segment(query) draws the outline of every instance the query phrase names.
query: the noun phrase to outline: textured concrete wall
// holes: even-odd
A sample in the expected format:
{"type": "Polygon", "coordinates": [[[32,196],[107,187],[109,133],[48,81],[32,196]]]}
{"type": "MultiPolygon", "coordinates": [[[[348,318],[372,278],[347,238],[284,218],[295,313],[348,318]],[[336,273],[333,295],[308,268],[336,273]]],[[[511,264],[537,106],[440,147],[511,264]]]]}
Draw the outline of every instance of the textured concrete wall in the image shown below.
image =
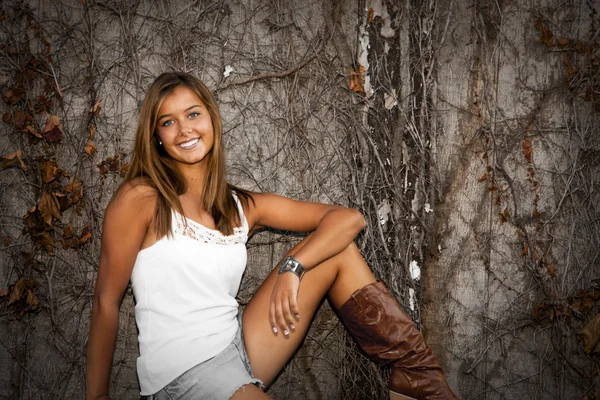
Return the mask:
{"type": "Polygon", "coordinates": [[[587,84],[597,78],[593,63],[599,51],[595,39],[596,15],[592,4],[511,2],[437,2],[438,48],[434,97],[432,101],[437,127],[434,144],[435,160],[433,171],[438,187],[435,233],[426,276],[426,332],[451,370],[451,382],[465,398],[574,399],[597,393],[598,381],[593,378],[598,359],[582,353],[577,333],[597,311],[594,261],[597,243],[597,194],[586,185],[597,183],[597,162],[590,163],[585,153],[597,147],[598,117],[592,102],[581,98],[587,84]],[[581,308],[577,298],[590,297],[590,308],[581,308]],[[568,71],[571,63],[578,73],[568,71]]]}

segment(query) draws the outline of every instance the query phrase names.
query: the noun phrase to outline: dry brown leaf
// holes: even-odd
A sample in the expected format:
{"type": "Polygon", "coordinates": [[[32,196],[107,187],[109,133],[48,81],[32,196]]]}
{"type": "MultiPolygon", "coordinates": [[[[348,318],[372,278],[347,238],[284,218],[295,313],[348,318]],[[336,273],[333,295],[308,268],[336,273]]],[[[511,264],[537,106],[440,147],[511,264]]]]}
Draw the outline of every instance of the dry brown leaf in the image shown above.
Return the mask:
{"type": "Polygon", "coordinates": [[[0,157],[2,158],[1,168],[4,169],[12,167],[20,167],[23,171],[27,171],[28,169],[24,162],[22,158],[22,150],[17,150],[17,151],[8,155],[0,157]]]}
{"type": "Polygon", "coordinates": [[[374,9],[370,7],[369,6],[368,13],[368,20],[370,23],[373,22],[374,18],[374,9]]]}
{"type": "Polygon", "coordinates": [[[532,155],[533,151],[531,141],[527,139],[525,139],[522,144],[523,146],[523,152],[524,156],[528,163],[532,163],[532,155]]]}
{"type": "Polygon", "coordinates": [[[54,192],[54,194],[58,201],[60,206],[61,213],[68,209],[71,205],[71,201],[68,196],[64,193],[60,192],[56,191],[58,192],[54,192]]]}
{"type": "Polygon", "coordinates": [[[79,239],[80,244],[85,244],[92,236],[90,231],[88,227],[84,228],[81,235],[79,239]]]}
{"type": "Polygon", "coordinates": [[[33,257],[31,253],[25,252],[21,252],[22,260],[24,266],[26,267],[30,267],[36,271],[39,272],[44,272],[45,270],[45,265],[40,262],[33,257]]]}
{"type": "Polygon", "coordinates": [[[89,139],[92,140],[95,138],[96,130],[95,126],[92,123],[89,127],[89,139]]]}
{"type": "Polygon", "coordinates": [[[47,225],[52,226],[53,218],[56,220],[61,218],[60,207],[59,203],[54,194],[49,194],[48,192],[44,192],[40,201],[38,205],[39,210],[43,220],[47,225]]]}
{"type": "Polygon", "coordinates": [[[591,319],[579,333],[583,340],[583,348],[586,353],[596,352],[600,352],[600,312],[591,319]]]}
{"type": "Polygon", "coordinates": [[[63,137],[63,133],[61,125],[58,116],[53,115],[46,120],[46,125],[43,131],[43,136],[47,142],[52,143],[59,142],[63,137]]]}
{"type": "Polygon", "coordinates": [[[30,124],[32,118],[31,115],[25,112],[20,110],[16,110],[13,115],[13,119],[15,128],[17,129],[22,130],[27,126],[30,124]]]}
{"type": "Polygon", "coordinates": [[[74,204],[78,202],[83,196],[83,185],[79,178],[78,177],[74,177],[73,181],[65,186],[65,191],[67,191],[71,196],[71,200],[72,204],[74,204]]]}
{"type": "Polygon", "coordinates": [[[119,169],[119,161],[118,157],[115,157],[111,159],[109,166],[109,171],[113,172],[117,172],[119,169]]]}
{"type": "Polygon", "coordinates": [[[4,102],[10,105],[13,105],[17,103],[25,98],[25,92],[24,88],[20,87],[17,87],[10,89],[7,93],[2,96],[4,102]]]}
{"type": "Polygon", "coordinates": [[[77,248],[79,244],[79,240],[76,238],[72,238],[70,239],[63,239],[61,240],[62,248],[65,249],[71,248],[75,249],[77,248]]]}
{"type": "Polygon", "coordinates": [[[88,142],[84,149],[84,151],[88,156],[92,157],[96,150],[95,146],[91,141],[89,142],[88,142]]]}
{"type": "Polygon", "coordinates": [[[99,97],[96,97],[95,102],[95,104],[90,108],[89,113],[97,118],[99,113],[101,105],[100,106],[100,101],[99,97]]]}
{"type": "Polygon", "coordinates": [[[572,79],[576,77],[577,71],[574,66],[574,65],[571,60],[567,54],[563,54],[563,62],[566,67],[567,67],[567,72],[566,70],[565,74],[568,79],[572,79]]]}
{"type": "Polygon", "coordinates": [[[58,167],[57,162],[54,160],[44,162],[39,166],[42,179],[44,183],[48,183],[53,181],[63,175],[64,171],[58,167]]]}
{"type": "Polygon", "coordinates": [[[365,73],[365,66],[360,65],[357,70],[350,70],[350,89],[358,93],[364,93],[365,73]]]}
{"type": "Polygon", "coordinates": [[[44,229],[44,222],[40,219],[40,215],[37,211],[37,206],[33,206],[33,207],[29,209],[23,218],[23,220],[25,227],[25,231],[31,235],[37,235],[40,231],[44,229]]]}
{"type": "Polygon", "coordinates": [[[506,222],[509,221],[510,217],[510,213],[508,210],[508,208],[505,208],[503,212],[498,214],[500,219],[500,223],[501,225],[506,222]]]}
{"type": "Polygon", "coordinates": [[[55,243],[52,237],[49,232],[45,231],[42,231],[39,236],[35,238],[34,242],[35,242],[36,246],[41,247],[43,247],[47,254],[49,255],[53,255],[53,251],[55,246],[55,243]]]}
{"type": "Polygon", "coordinates": [[[552,33],[548,27],[542,26],[541,29],[541,38],[540,38],[543,44],[544,44],[548,47],[553,47],[555,44],[555,39],[552,33]]]}
{"type": "Polygon", "coordinates": [[[523,247],[522,253],[521,256],[524,257],[528,255],[529,253],[529,247],[527,243],[525,243],[523,247]]]}
{"type": "Polygon", "coordinates": [[[124,178],[126,176],[129,169],[129,164],[127,163],[122,163],[120,171],[120,176],[124,178]]]}
{"type": "Polygon", "coordinates": [[[30,125],[29,125],[25,127],[24,131],[39,139],[43,138],[42,137],[42,135],[38,132],[30,125]]]}
{"type": "Polygon", "coordinates": [[[25,280],[21,277],[14,285],[10,291],[10,295],[8,305],[12,304],[21,299],[21,298],[26,290],[26,285],[25,280]]]}
{"type": "Polygon", "coordinates": [[[71,225],[68,225],[64,227],[63,232],[63,236],[68,239],[72,237],[73,235],[73,230],[71,225]]]}
{"type": "Polygon", "coordinates": [[[37,104],[35,106],[35,112],[38,114],[45,113],[49,113],[50,111],[53,107],[53,100],[43,95],[39,95],[41,96],[36,96],[36,100],[37,104]]]}
{"type": "Polygon", "coordinates": [[[566,39],[561,38],[557,39],[557,44],[560,49],[564,48],[570,44],[570,39],[566,39]]]}
{"type": "Polygon", "coordinates": [[[39,302],[33,290],[38,286],[37,282],[31,279],[24,279],[22,276],[17,282],[4,289],[0,292],[0,297],[4,297],[9,296],[8,303],[17,315],[17,318],[20,318],[26,313],[36,310],[39,305],[39,302]]]}
{"type": "Polygon", "coordinates": [[[29,308],[34,309],[39,305],[39,302],[35,294],[32,289],[27,289],[27,297],[26,302],[29,308]]]}

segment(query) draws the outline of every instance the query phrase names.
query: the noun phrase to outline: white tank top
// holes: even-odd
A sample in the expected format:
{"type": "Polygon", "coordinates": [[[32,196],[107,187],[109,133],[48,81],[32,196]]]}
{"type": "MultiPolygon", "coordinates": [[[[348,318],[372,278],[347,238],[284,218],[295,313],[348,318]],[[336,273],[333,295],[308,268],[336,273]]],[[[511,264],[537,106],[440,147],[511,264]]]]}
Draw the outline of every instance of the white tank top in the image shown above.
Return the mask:
{"type": "Polygon", "coordinates": [[[238,330],[238,304],[235,298],[246,266],[247,256],[245,244],[247,240],[248,226],[239,201],[234,195],[240,213],[242,226],[234,229],[233,235],[225,236],[218,231],[210,229],[173,211],[172,216],[173,237],[169,238],[165,236],[153,245],[139,252],[132,271],[131,282],[136,302],[135,317],[139,332],[139,343],[140,355],[137,361],[137,369],[142,395],[154,394],[174,379],[192,367],[216,355],[231,343],[238,330]]]}

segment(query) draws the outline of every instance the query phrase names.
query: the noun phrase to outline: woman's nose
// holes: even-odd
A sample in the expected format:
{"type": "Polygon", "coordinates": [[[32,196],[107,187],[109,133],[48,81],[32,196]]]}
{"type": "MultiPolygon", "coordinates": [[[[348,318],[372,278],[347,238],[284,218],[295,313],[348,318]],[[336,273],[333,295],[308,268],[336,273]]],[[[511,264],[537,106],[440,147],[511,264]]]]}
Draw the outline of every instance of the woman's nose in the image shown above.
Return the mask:
{"type": "Polygon", "coordinates": [[[191,128],[185,125],[182,125],[181,129],[181,133],[182,135],[187,136],[191,134],[191,128]]]}

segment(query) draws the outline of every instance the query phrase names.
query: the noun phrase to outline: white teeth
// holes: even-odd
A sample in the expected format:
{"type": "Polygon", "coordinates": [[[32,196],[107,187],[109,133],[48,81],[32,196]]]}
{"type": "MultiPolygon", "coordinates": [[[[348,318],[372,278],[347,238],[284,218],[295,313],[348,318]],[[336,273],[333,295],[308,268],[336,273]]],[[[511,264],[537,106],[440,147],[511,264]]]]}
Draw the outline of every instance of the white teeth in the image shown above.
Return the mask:
{"type": "Polygon", "coordinates": [[[200,139],[198,138],[193,140],[191,140],[180,144],[177,146],[184,148],[184,149],[188,149],[193,147],[197,144],[200,139]]]}

